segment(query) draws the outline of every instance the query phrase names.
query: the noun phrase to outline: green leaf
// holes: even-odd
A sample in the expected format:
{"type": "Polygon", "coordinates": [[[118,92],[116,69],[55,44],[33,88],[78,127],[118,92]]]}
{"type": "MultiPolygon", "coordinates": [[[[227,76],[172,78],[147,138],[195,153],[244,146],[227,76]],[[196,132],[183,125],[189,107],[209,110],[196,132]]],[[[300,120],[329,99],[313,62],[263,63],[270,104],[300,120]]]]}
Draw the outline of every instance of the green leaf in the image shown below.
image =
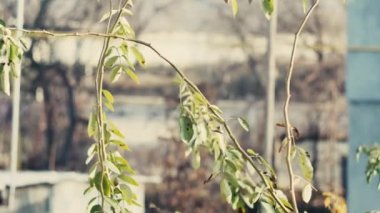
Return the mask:
{"type": "Polygon", "coordinates": [[[120,77],[122,73],[122,67],[120,66],[116,66],[112,68],[111,71],[110,77],[111,83],[113,83],[117,81],[120,77]]]}
{"type": "Polygon", "coordinates": [[[302,193],[302,199],[305,203],[309,203],[310,200],[312,195],[312,188],[310,184],[308,184],[303,188],[302,193]]]}
{"type": "Polygon", "coordinates": [[[128,145],[124,142],[119,140],[111,140],[110,142],[125,150],[128,150],[126,151],[130,150],[128,145]]]}
{"type": "Polygon", "coordinates": [[[9,58],[8,60],[12,63],[16,62],[17,61],[18,51],[18,47],[15,45],[11,44],[9,48],[9,58]]]}
{"type": "Polygon", "coordinates": [[[106,20],[116,14],[119,10],[112,10],[111,13],[109,11],[104,14],[101,18],[99,22],[102,22],[106,20]]]}
{"type": "Polygon", "coordinates": [[[257,154],[255,151],[249,148],[248,147],[247,152],[249,155],[256,156],[257,154]]]}
{"type": "Polygon", "coordinates": [[[125,137],[121,132],[116,125],[111,122],[109,122],[110,131],[116,136],[117,136],[124,139],[125,137]]]}
{"type": "Polygon", "coordinates": [[[185,116],[181,116],[179,120],[180,126],[180,136],[182,140],[186,143],[189,143],[193,136],[194,132],[193,128],[193,124],[190,118],[185,116]]]}
{"type": "Polygon", "coordinates": [[[249,132],[249,123],[244,118],[240,117],[238,117],[238,121],[240,125],[245,131],[249,132]]]}
{"type": "Polygon", "coordinates": [[[218,114],[222,114],[223,112],[222,111],[218,106],[214,105],[210,105],[209,107],[215,112],[218,114]]]}
{"type": "Polygon", "coordinates": [[[90,213],[103,213],[103,211],[102,207],[98,204],[95,205],[91,208],[90,213]]]}
{"type": "Polygon", "coordinates": [[[10,80],[9,73],[10,69],[9,71],[9,66],[5,65],[3,67],[3,71],[0,75],[0,79],[1,79],[0,83],[1,85],[1,89],[5,94],[9,96],[10,94],[10,80]]]}
{"type": "Polygon", "coordinates": [[[98,163],[94,163],[96,164],[93,164],[89,170],[89,172],[88,173],[90,178],[94,178],[97,170],[97,167],[98,163]]]}
{"type": "Polygon", "coordinates": [[[130,69],[128,68],[124,70],[129,77],[137,84],[141,83],[140,82],[138,76],[130,69]]]}
{"type": "Polygon", "coordinates": [[[114,110],[113,103],[111,103],[107,100],[106,100],[103,102],[107,109],[108,109],[113,112],[114,112],[114,110]]]}
{"type": "Polygon", "coordinates": [[[145,65],[145,60],[143,56],[139,50],[135,47],[132,47],[130,48],[134,56],[140,65],[143,66],[145,65]]]}
{"type": "Polygon", "coordinates": [[[238,9],[238,4],[237,0],[231,0],[231,5],[232,11],[234,16],[236,16],[239,8],[238,9]]]}
{"type": "Polygon", "coordinates": [[[110,161],[105,161],[104,164],[105,162],[105,166],[113,172],[117,174],[120,174],[120,172],[119,168],[110,161]]]}
{"type": "Polygon", "coordinates": [[[90,155],[89,155],[86,160],[85,163],[87,166],[89,164],[95,155],[95,153],[94,153],[90,155]]]}
{"type": "Polygon", "coordinates": [[[303,10],[305,14],[306,13],[309,6],[309,0],[302,0],[303,2],[302,1],[303,6],[303,10]]]}
{"type": "Polygon", "coordinates": [[[87,128],[87,132],[89,137],[91,137],[95,135],[96,129],[97,127],[96,116],[94,112],[90,112],[92,113],[90,114],[87,128]]]}
{"type": "Polygon", "coordinates": [[[122,11],[123,16],[125,14],[132,16],[133,15],[132,11],[126,8],[123,8],[122,11]]]}
{"type": "Polygon", "coordinates": [[[99,171],[97,172],[96,172],[95,176],[92,180],[92,181],[96,188],[99,192],[101,191],[101,187],[102,173],[103,172],[99,171]]]}
{"type": "Polygon", "coordinates": [[[265,15],[268,18],[266,19],[270,19],[272,12],[273,14],[274,8],[274,0],[262,0],[262,5],[265,15]]]}
{"type": "Polygon", "coordinates": [[[104,96],[110,103],[114,103],[114,98],[111,92],[105,89],[103,89],[102,92],[104,96]]]}
{"type": "Polygon", "coordinates": [[[103,186],[103,192],[105,196],[110,196],[111,194],[111,184],[107,177],[105,175],[103,178],[102,188],[103,186]]]}
{"type": "Polygon", "coordinates": [[[104,66],[107,68],[110,68],[114,66],[116,61],[119,57],[120,56],[113,56],[109,58],[106,60],[106,62],[104,66]]]}
{"type": "Polygon", "coordinates": [[[127,183],[135,186],[139,186],[138,182],[130,176],[126,175],[122,175],[118,177],[120,178],[119,179],[127,183]]]}
{"type": "Polygon", "coordinates": [[[305,179],[311,182],[313,177],[313,168],[311,162],[307,153],[305,150],[299,147],[297,147],[298,161],[298,165],[299,163],[300,168],[305,179]]]}
{"type": "Polygon", "coordinates": [[[94,188],[93,186],[90,186],[84,190],[83,195],[85,195],[92,191],[94,188]]]}
{"type": "Polygon", "coordinates": [[[222,181],[220,183],[220,189],[222,193],[226,199],[228,203],[231,203],[232,199],[232,192],[227,180],[226,179],[222,179],[222,181]]]}

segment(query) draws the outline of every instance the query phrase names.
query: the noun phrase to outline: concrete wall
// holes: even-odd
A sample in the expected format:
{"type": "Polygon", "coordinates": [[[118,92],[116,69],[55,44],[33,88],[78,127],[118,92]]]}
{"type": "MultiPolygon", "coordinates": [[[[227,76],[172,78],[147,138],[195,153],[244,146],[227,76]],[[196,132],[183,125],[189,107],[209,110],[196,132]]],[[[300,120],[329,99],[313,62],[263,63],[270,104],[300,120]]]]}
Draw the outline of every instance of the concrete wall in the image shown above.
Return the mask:
{"type": "Polygon", "coordinates": [[[380,210],[380,191],[377,190],[375,180],[370,184],[366,184],[364,172],[365,168],[365,163],[363,159],[360,163],[357,163],[354,156],[357,147],[362,144],[372,144],[380,141],[380,133],[379,129],[380,125],[380,52],[369,51],[364,48],[355,49],[349,47],[355,46],[368,47],[380,46],[380,1],[376,0],[350,0],[348,3],[348,42],[349,50],[347,64],[347,89],[349,104],[349,110],[350,122],[349,133],[350,153],[348,161],[348,200],[349,212],[354,213],[365,212],[371,210],[380,210]]]}

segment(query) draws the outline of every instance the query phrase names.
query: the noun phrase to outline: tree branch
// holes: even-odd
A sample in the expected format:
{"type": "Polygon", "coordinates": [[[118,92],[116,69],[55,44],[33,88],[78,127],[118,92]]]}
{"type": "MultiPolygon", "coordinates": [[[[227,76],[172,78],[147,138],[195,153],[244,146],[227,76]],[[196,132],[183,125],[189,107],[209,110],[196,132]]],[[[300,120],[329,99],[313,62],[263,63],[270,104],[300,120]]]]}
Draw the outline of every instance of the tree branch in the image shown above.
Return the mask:
{"type": "Polygon", "coordinates": [[[188,79],[185,75],[175,64],[165,57],[155,48],[149,43],[139,40],[111,34],[104,33],[84,32],[52,32],[44,30],[30,30],[11,28],[7,28],[14,31],[20,31],[27,34],[31,35],[40,36],[65,37],[94,37],[109,38],[118,39],[135,43],[146,47],[150,49],[154,52],[163,60],[173,68],[180,78],[184,80],[189,87],[200,94],[206,101],[207,106],[209,111],[221,120],[221,123],[226,131],[229,137],[239,151],[258,174],[261,179],[273,198],[283,211],[288,212],[288,210],[281,201],[276,194],[273,188],[258,167],[254,162],[247,152],[241,147],[238,141],[232,132],[231,129],[226,122],[211,106],[211,105],[196,85],[188,79]]]}
{"type": "Polygon", "coordinates": [[[298,213],[297,203],[295,193],[294,174],[291,162],[291,156],[294,139],[292,132],[292,127],[289,120],[289,115],[288,111],[291,95],[290,90],[291,80],[293,72],[295,59],[295,55],[299,36],[303,29],[306,23],[313,11],[319,3],[319,0],[315,0],[314,4],[311,7],[308,11],[295,34],[292,49],[291,57],[288,70],[285,88],[286,92],[286,100],[284,104],[283,111],[285,123],[285,126],[287,134],[287,149],[286,162],[288,170],[289,178],[289,182],[291,197],[291,201],[294,208],[294,213],[298,213]]]}

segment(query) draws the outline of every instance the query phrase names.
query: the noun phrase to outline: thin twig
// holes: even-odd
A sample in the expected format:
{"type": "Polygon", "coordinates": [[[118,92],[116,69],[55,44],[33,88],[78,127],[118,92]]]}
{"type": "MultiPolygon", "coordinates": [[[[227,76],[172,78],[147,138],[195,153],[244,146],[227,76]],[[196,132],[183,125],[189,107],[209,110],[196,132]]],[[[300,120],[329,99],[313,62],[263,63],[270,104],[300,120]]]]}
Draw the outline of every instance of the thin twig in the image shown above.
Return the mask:
{"type": "Polygon", "coordinates": [[[42,36],[63,37],[90,37],[88,36],[97,37],[118,39],[135,43],[146,47],[150,49],[157,54],[158,58],[159,57],[172,67],[183,81],[193,90],[198,93],[206,100],[206,104],[210,112],[219,118],[221,122],[229,137],[239,151],[254,169],[259,175],[259,176],[276,202],[281,208],[284,212],[289,212],[288,210],[280,200],[276,194],[273,188],[260,170],[249,155],[240,145],[238,141],[234,135],[231,129],[223,118],[212,108],[210,104],[196,85],[187,78],[184,74],[175,64],[165,57],[155,48],[149,43],[143,41],[122,36],[102,33],[86,32],[71,32],[67,33],[57,32],[52,32],[44,30],[30,30],[11,28],[7,28],[15,31],[21,31],[27,34],[42,36]]]}
{"type": "Polygon", "coordinates": [[[289,182],[291,198],[291,202],[293,206],[295,213],[298,213],[297,203],[295,193],[294,174],[291,162],[292,147],[294,142],[292,134],[292,127],[289,120],[289,115],[288,111],[291,95],[290,90],[291,80],[293,72],[295,59],[295,55],[299,36],[303,29],[306,23],[313,11],[319,3],[319,0],[316,0],[308,11],[298,29],[296,33],[295,33],[290,62],[287,77],[285,88],[286,92],[286,99],[283,110],[288,143],[287,144],[287,149],[286,162],[288,170],[289,178],[289,182]]]}

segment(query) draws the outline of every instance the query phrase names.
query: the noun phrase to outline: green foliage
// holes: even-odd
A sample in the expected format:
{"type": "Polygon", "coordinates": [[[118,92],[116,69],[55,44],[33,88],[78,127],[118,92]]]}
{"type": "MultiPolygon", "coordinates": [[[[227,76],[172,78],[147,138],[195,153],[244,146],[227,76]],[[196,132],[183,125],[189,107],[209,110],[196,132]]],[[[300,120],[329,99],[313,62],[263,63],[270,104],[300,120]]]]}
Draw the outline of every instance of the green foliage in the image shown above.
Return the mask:
{"type": "MultiPolygon", "coordinates": [[[[115,98],[109,90],[103,89],[103,81],[97,83],[97,106],[95,111],[91,113],[87,129],[89,137],[93,137],[96,141],[88,150],[86,164],[90,163],[96,156],[96,160],[92,165],[89,171],[90,187],[86,189],[85,194],[94,189],[98,191],[98,195],[87,205],[91,208],[90,212],[129,212],[127,205],[138,205],[136,196],[133,192],[131,186],[138,186],[138,182],[133,177],[135,172],[126,159],[122,155],[120,151],[129,150],[128,146],[124,141],[125,137],[115,124],[107,118],[106,114],[99,105],[102,105],[111,111],[114,111],[114,106],[115,98]],[[97,199],[99,203],[95,202],[97,199]]],[[[113,46],[108,46],[111,37],[106,38],[104,54],[98,69],[97,78],[103,80],[103,72],[108,74],[112,83],[116,82],[123,74],[127,74],[134,82],[139,83],[138,77],[135,73],[134,60],[142,65],[146,62],[143,56],[136,48],[126,41],[124,41],[113,46]]],[[[101,22],[114,17],[114,23],[109,32],[113,35],[128,38],[134,38],[134,33],[125,16],[131,15],[130,8],[132,2],[127,0],[122,8],[118,10],[112,10],[101,17],[101,22]]]]}
{"type": "Polygon", "coordinates": [[[298,164],[300,168],[304,178],[308,181],[311,182],[313,178],[313,167],[311,163],[309,154],[303,149],[299,147],[295,147],[296,151],[296,154],[298,158],[298,164]]]}
{"type": "Polygon", "coordinates": [[[370,183],[373,177],[378,176],[379,178],[378,186],[378,190],[380,190],[380,146],[377,144],[375,144],[371,146],[359,146],[357,149],[357,153],[356,157],[359,162],[360,155],[365,155],[367,158],[367,164],[365,172],[366,178],[367,183],[370,183]]]}
{"type": "Polygon", "coordinates": [[[10,95],[10,91],[11,77],[16,78],[19,76],[19,68],[23,54],[26,49],[24,42],[20,39],[14,36],[10,30],[6,28],[4,20],[0,20],[0,88],[5,94],[10,95]]]}
{"type": "Polygon", "coordinates": [[[270,18],[273,12],[275,7],[274,2],[274,0],[262,0],[262,6],[264,13],[268,19],[270,18]]]}
{"type": "Polygon", "coordinates": [[[241,117],[238,117],[238,121],[240,125],[245,131],[249,132],[249,124],[247,120],[241,117]]]}
{"type": "MultiPolygon", "coordinates": [[[[114,112],[114,97],[110,91],[103,89],[103,74],[108,75],[111,83],[117,82],[124,73],[135,83],[139,83],[139,79],[135,72],[137,66],[144,66],[146,61],[143,55],[136,47],[133,42],[143,44],[153,50],[175,69],[180,78],[180,111],[179,122],[181,139],[187,145],[192,157],[192,164],[194,168],[201,167],[201,155],[206,152],[214,158],[212,176],[220,176],[220,190],[227,202],[235,209],[253,208],[256,203],[260,212],[283,212],[294,211],[292,206],[283,192],[276,189],[276,175],[271,166],[259,155],[252,149],[245,150],[241,148],[237,140],[222,116],[222,110],[209,102],[195,85],[185,77],[183,73],[147,43],[134,40],[135,34],[127,19],[131,14],[132,0],[125,0],[124,6],[116,10],[112,9],[101,17],[100,22],[108,20],[107,35],[104,36],[105,40],[97,72],[96,85],[96,106],[90,115],[87,130],[89,136],[96,141],[88,148],[86,164],[91,164],[89,171],[89,180],[90,186],[84,191],[84,195],[92,191],[97,191],[98,195],[90,200],[87,207],[92,212],[129,212],[127,205],[138,205],[136,196],[133,192],[131,187],[139,184],[133,177],[135,172],[121,152],[130,149],[124,141],[124,135],[112,121],[108,119],[103,107],[114,112]],[[109,47],[111,39],[123,38],[118,42],[109,47]]],[[[10,76],[18,77],[17,68],[20,64],[25,46],[23,40],[15,38],[10,30],[5,27],[5,22],[0,19],[0,82],[1,90],[10,95],[10,76]]],[[[306,203],[310,200],[312,192],[311,182],[313,177],[313,169],[307,151],[295,146],[292,151],[298,158],[298,162],[304,178],[308,182],[301,196],[306,203]]],[[[379,173],[379,152],[363,147],[357,153],[364,153],[369,156],[369,166],[367,166],[367,180],[370,181],[371,177],[379,173]]],[[[265,14],[269,19],[275,8],[274,0],[262,0],[262,7],[265,14]]],[[[224,0],[231,4],[233,16],[237,14],[239,8],[238,0],[224,0]]],[[[244,130],[249,131],[249,123],[244,119],[238,116],[237,120],[244,130]]],[[[295,141],[285,141],[284,146],[295,141]]],[[[308,2],[304,0],[304,9],[308,2]]],[[[252,0],[247,0],[250,4],[252,0]]]]}
{"type": "MultiPolygon", "coordinates": [[[[264,13],[268,19],[270,18],[275,8],[275,5],[274,0],[262,0],[262,8],[264,13]]],[[[226,2],[224,3],[229,3],[231,6],[232,12],[234,16],[236,16],[238,12],[239,9],[238,0],[223,0],[226,2]]],[[[253,0],[249,0],[247,1],[251,4],[253,0]]],[[[307,0],[302,0],[305,1],[307,0]]]]}
{"type": "MultiPolygon", "coordinates": [[[[222,116],[222,111],[214,105],[210,105],[203,95],[190,83],[184,80],[180,82],[180,118],[179,120],[181,140],[188,145],[189,149],[193,154],[193,160],[195,167],[199,167],[200,157],[200,153],[205,150],[214,157],[213,174],[221,175],[220,190],[227,202],[236,210],[247,207],[253,208],[254,204],[261,200],[266,199],[266,205],[270,205],[272,209],[276,209],[281,212],[279,207],[269,191],[274,188],[267,188],[263,182],[251,177],[252,168],[245,158],[240,150],[229,144],[223,130],[225,122],[222,116]]],[[[260,166],[263,171],[258,171],[266,175],[262,177],[273,186],[276,178],[272,168],[266,161],[253,150],[249,149],[248,153],[260,166]]],[[[248,131],[248,122],[241,118],[238,118],[239,123],[244,129],[248,131]]],[[[290,205],[285,195],[281,201],[285,206],[290,205]]]]}

